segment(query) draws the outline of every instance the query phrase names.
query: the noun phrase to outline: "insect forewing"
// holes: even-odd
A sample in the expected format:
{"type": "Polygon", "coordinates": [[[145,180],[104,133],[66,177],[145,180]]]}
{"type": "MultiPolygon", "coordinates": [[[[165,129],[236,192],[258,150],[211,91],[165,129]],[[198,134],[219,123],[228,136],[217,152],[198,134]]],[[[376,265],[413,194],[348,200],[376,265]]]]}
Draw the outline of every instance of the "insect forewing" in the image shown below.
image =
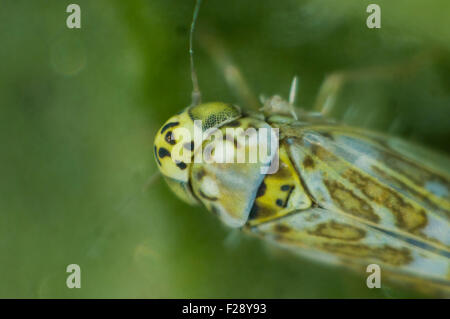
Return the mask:
{"type": "Polygon", "coordinates": [[[289,130],[290,154],[310,193],[320,206],[355,218],[360,221],[387,231],[393,235],[397,235],[421,245],[435,249],[443,255],[449,256],[450,235],[449,212],[450,203],[448,196],[450,182],[445,172],[447,168],[423,162],[407,157],[390,147],[388,143],[379,136],[367,136],[355,130],[331,126],[329,127],[309,127],[292,134],[293,130],[289,130]]]}

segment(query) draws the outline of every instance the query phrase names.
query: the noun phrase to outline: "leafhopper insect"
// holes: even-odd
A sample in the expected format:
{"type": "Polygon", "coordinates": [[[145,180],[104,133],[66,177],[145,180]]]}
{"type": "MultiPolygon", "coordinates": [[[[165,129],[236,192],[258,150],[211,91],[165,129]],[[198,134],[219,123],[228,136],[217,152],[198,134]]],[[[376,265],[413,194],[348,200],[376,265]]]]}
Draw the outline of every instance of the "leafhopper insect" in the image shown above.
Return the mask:
{"type": "MultiPolygon", "coordinates": [[[[322,112],[310,112],[294,107],[297,79],[293,81],[289,101],[276,96],[263,100],[259,110],[250,110],[241,106],[220,102],[202,103],[192,58],[192,36],[199,5],[198,1],[195,11],[190,37],[192,76],[194,86],[192,104],[168,120],[156,134],[154,148],[157,165],[167,183],[177,196],[191,204],[199,203],[215,214],[227,225],[261,237],[300,254],[327,263],[344,265],[355,269],[375,263],[391,278],[424,289],[431,289],[445,296],[450,296],[450,160],[446,157],[396,137],[338,123],[324,115],[330,107],[333,95],[319,96],[322,112]],[[180,133],[179,127],[190,133],[196,129],[219,132],[226,149],[251,151],[249,145],[238,143],[236,136],[227,135],[227,129],[277,129],[277,154],[271,161],[277,161],[278,169],[270,173],[261,173],[262,163],[234,163],[194,161],[194,156],[199,149],[207,148],[211,141],[207,134],[200,139],[188,139],[180,133]],[[185,160],[175,159],[173,155],[175,147],[184,149],[185,160]]],[[[228,68],[238,84],[242,82],[236,69],[228,68]]],[[[337,79],[324,83],[325,92],[335,83],[337,79]]]]}

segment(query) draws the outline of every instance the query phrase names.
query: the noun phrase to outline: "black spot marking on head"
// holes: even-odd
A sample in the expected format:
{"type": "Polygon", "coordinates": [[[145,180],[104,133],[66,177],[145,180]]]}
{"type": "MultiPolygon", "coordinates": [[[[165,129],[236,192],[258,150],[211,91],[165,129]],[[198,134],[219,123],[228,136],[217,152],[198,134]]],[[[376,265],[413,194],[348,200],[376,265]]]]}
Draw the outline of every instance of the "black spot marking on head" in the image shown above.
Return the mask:
{"type": "Polygon", "coordinates": [[[160,147],[158,151],[158,156],[161,158],[165,158],[163,157],[169,156],[169,157],[171,156],[170,152],[166,149],[162,147],[160,147]]]}
{"type": "Polygon", "coordinates": [[[286,184],[284,185],[283,185],[279,188],[283,191],[287,191],[290,190],[291,186],[286,184]]]}
{"type": "Polygon", "coordinates": [[[283,201],[281,199],[277,199],[276,201],[276,205],[280,207],[283,207],[283,201]]]}
{"type": "Polygon", "coordinates": [[[193,151],[194,149],[194,141],[192,141],[190,142],[185,143],[184,142],[183,147],[186,149],[190,151],[193,151]]]}
{"type": "Polygon", "coordinates": [[[180,162],[176,162],[176,166],[183,170],[186,169],[187,166],[186,163],[185,163],[181,161],[180,162]]]}
{"type": "Polygon", "coordinates": [[[168,129],[175,126],[179,125],[179,122],[172,122],[168,123],[162,127],[161,131],[161,135],[162,134],[168,129]]]}
{"type": "Polygon", "coordinates": [[[264,195],[266,191],[267,187],[264,181],[263,181],[257,191],[256,197],[260,197],[264,195]]]}
{"type": "Polygon", "coordinates": [[[158,154],[157,152],[157,148],[155,144],[154,149],[154,155],[158,165],[161,166],[161,163],[157,155],[158,154]]]}
{"type": "Polygon", "coordinates": [[[177,144],[176,143],[175,139],[173,135],[172,131],[168,131],[164,138],[167,143],[173,145],[177,144]]]}

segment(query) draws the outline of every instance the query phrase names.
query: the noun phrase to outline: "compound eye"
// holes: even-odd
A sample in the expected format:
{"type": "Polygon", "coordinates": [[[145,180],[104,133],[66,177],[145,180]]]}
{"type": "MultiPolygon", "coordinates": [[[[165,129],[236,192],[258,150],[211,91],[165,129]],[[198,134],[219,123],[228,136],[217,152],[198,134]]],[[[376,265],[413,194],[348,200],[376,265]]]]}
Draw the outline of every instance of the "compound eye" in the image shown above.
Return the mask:
{"type": "Polygon", "coordinates": [[[198,120],[202,120],[202,130],[204,131],[210,128],[219,127],[236,119],[241,116],[241,112],[238,106],[223,103],[219,102],[213,102],[209,103],[202,104],[192,107],[188,110],[188,114],[193,121],[198,120]]]}

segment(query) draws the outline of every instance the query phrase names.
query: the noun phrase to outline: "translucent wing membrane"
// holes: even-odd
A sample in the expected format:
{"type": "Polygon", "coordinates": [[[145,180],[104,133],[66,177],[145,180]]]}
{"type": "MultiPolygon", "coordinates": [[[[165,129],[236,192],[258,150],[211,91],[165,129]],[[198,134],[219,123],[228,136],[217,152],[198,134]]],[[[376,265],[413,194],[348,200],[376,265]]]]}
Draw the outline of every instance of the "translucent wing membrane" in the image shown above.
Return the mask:
{"type": "MultiPolygon", "coordinates": [[[[403,240],[408,240],[424,247],[433,247],[439,254],[449,254],[450,236],[449,214],[450,205],[449,196],[450,182],[448,178],[448,166],[444,159],[433,160],[431,156],[421,161],[419,152],[414,152],[416,147],[401,141],[401,149],[409,151],[415,155],[407,157],[392,147],[389,139],[382,135],[349,128],[333,126],[319,126],[300,129],[286,128],[284,133],[288,136],[286,140],[290,148],[290,154],[311,195],[320,206],[352,217],[365,223],[399,236],[403,240]]],[[[394,141],[396,145],[400,145],[399,141],[394,141]]]]}
{"type": "Polygon", "coordinates": [[[288,216],[250,228],[252,232],[293,250],[306,257],[329,263],[340,264],[356,267],[362,269],[371,263],[375,263],[381,266],[383,270],[402,278],[407,278],[409,283],[416,285],[423,285],[429,283],[429,286],[439,287],[442,292],[446,294],[450,293],[450,286],[448,280],[448,258],[427,250],[411,243],[403,238],[391,235],[381,230],[359,221],[348,215],[321,208],[315,208],[302,211],[298,211],[288,216]]]}

